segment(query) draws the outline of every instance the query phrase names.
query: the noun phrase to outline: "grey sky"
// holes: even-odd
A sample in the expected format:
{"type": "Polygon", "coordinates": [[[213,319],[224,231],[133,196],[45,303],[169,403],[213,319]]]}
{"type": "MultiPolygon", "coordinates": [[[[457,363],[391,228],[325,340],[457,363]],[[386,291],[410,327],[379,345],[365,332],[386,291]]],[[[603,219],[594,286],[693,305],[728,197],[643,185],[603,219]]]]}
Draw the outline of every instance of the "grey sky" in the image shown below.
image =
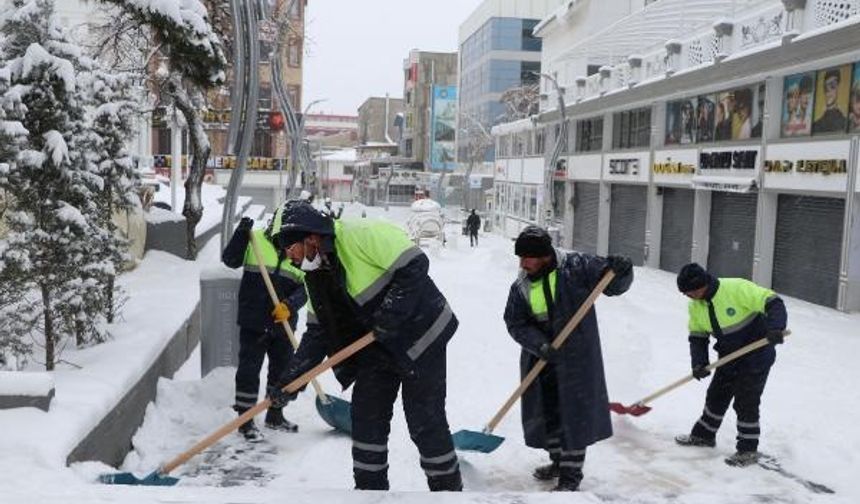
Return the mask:
{"type": "Polygon", "coordinates": [[[403,97],[403,61],[413,48],[432,51],[456,52],[459,26],[473,11],[482,0],[309,0],[306,14],[308,45],[305,59],[303,101],[304,105],[321,98],[327,101],[314,107],[311,111],[337,114],[356,115],[358,106],[369,96],[383,96],[387,91],[393,97],[403,97]]]}

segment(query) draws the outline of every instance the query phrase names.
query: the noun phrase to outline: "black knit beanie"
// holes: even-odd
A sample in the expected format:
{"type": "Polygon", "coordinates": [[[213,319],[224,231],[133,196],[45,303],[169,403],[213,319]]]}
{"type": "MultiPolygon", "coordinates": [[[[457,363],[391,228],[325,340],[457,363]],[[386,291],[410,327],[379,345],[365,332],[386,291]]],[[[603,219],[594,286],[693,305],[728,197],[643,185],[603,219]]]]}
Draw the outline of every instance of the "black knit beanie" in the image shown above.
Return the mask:
{"type": "Polygon", "coordinates": [[[522,257],[543,257],[554,255],[554,250],[551,237],[544,229],[534,225],[529,225],[520,233],[515,242],[515,255],[522,257]]]}
{"type": "Polygon", "coordinates": [[[691,263],[682,267],[677,277],[677,285],[680,292],[684,293],[696,290],[709,284],[711,276],[708,272],[697,263],[691,263]]]}

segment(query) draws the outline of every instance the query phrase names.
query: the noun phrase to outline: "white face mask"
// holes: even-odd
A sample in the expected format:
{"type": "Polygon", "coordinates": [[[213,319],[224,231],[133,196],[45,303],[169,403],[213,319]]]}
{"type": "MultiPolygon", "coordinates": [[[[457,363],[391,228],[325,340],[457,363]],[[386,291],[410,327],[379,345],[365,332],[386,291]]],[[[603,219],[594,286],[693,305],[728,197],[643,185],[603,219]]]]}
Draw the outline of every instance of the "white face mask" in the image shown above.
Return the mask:
{"type": "Polygon", "coordinates": [[[308,261],[307,257],[304,257],[300,268],[304,271],[312,271],[316,270],[320,267],[321,263],[321,256],[318,252],[313,260],[308,261]]]}

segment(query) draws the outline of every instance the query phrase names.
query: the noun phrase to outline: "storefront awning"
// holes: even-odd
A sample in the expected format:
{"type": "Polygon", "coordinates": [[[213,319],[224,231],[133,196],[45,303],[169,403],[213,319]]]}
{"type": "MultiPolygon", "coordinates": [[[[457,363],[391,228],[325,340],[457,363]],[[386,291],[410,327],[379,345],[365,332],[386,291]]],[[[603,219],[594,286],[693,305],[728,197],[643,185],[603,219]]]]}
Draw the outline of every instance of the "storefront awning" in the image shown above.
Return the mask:
{"type": "Polygon", "coordinates": [[[692,184],[694,189],[728,192],[743,193],[754,192],[758,190],[756,177],[718,176],[709,176],[697,175],[692,178],[692,184]]]}

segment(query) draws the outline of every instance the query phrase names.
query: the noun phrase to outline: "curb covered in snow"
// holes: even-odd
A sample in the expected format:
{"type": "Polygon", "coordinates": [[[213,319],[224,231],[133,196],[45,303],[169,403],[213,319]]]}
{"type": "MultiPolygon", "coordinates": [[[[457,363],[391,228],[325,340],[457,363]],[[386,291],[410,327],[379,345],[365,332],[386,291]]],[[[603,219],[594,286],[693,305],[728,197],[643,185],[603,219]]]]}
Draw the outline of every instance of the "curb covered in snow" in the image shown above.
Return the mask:
{"type": "Polygon", "coordinates": [[[119,402],[79,444],[71,451],[66,460],[67,464],[84,461],[98,460],[110,465],[116,466],[120,465],[131,447],[132,437],[143,421],[147,406],[155,399],[157,383],[161,377],[171,377],[183,365],[198,343],[200,336],[200,309],[198,304],[193,313],[178,330],[153,364],[119,402]]]}

